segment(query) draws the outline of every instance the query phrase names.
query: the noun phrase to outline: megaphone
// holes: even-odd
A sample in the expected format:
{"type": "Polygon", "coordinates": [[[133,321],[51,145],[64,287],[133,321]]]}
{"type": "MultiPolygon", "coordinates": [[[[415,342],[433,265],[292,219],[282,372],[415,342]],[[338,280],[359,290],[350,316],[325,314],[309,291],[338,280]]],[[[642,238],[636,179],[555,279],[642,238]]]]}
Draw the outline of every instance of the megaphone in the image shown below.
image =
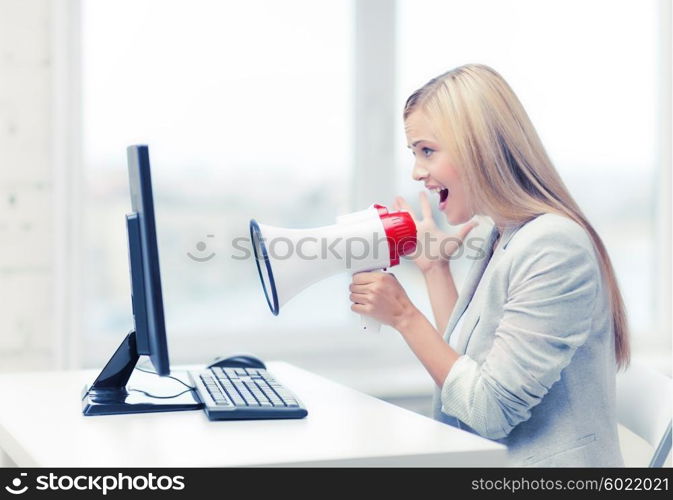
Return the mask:
{"type": "MultiPolygon", "coordinates": [[[[352,273],[385,269],[399,264],[400,257],[414,252],[417,245],[416,226],[409,212],[389,212],[384,205],[374,204],[367,209],[337,217],[336,224],[308,229],[290,229],[261,224],[252,219],[250,223],[250,234],[258,272],[267,302],[273,314],[278,315],[281,307],[301,291],[320,280],[341,272],[348,271],[352,273]]],[[[381,323],[370,317],[361,314],[361,326],[363,330],[378,332],[381,323]]]]}

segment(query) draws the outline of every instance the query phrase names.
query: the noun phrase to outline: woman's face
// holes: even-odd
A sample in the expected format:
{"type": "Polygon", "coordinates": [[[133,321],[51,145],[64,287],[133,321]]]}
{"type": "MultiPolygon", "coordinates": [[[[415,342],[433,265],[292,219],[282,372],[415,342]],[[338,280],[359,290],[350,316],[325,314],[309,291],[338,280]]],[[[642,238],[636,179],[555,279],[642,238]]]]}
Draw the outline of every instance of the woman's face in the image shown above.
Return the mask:
{"type": "Polygon", "coordinates": [[[405,121],[405,130],[408,146],[411,150],[415,158],[412,177],[416,180],[424,183],[426,187],[435,194],[440,211],[446,215],[449,224],[456,225],[464,223],[470,220],[474,214],[470,208],[462,179],[458,171],[454,166],[446,150],[442,148],[439,142],[433,133],[427,118],[418,110],[411,113],[405,121]]]}

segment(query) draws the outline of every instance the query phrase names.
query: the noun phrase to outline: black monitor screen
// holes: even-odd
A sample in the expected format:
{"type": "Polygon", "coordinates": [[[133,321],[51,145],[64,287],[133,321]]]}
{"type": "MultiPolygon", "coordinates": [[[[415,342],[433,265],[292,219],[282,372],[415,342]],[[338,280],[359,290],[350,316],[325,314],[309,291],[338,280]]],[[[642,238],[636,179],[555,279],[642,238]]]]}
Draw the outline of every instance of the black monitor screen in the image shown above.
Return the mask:
{"type": "Polygon", "coordinates": [[[170,371],[165,328],[158,250],[151,181],[148,147],[144,145],[135,145],[127,148],[132,214],[127,215],[133,306],[138,354],[149,355],[155,369],[159,375],[168,375],[170,371]]]}

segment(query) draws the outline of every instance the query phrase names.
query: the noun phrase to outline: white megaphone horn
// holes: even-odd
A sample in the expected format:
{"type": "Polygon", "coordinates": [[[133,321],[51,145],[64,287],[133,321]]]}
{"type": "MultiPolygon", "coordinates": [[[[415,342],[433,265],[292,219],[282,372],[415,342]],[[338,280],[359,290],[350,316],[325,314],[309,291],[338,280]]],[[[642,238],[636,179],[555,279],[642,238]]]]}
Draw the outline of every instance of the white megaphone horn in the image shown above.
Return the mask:
{"type": "MultiPolygon", "coordinates": [[[[258,271],[268,305],[274,315],[278,315],[281,307],[301,291],[320,280],[341,272],[348,271],[352,273],[384,269],[399,264],[400,257],[414,252],[417,244],[416,226],[409,212],[397,212],[389,213],[387,208],[376,203],[367,209],[337,217],[337,224],[309,229],[290,229],[259,224],[253,218],[250,222],[250,233],[258,271]]],[[[379,331],[381,324],[372,317],[361,315],[361,327],[367,331],[379,331]]]]}

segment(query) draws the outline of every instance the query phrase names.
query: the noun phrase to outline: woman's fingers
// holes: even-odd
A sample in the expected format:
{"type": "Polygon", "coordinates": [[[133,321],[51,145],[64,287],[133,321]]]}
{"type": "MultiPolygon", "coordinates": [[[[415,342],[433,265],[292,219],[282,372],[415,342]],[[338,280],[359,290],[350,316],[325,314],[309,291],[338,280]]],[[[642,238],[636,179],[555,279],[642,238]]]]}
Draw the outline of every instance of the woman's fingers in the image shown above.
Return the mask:
{"type": "Polygon", "coordinates": [[[364,271],[356,273],[352,276],[352,283],[358,285],[364,285],[375,282],[378,278],[377,274],[381,273],[374,271],[364,271]]]}
{"type": "Polygon", "coordinates": [[[353,293],[366,293],[368,290],[368,286],[363,284],[353,284],[353,283],[349,286],[349,290],[353,293]]]}
{"type": "Polygon", "coordinates": [[[409,213],[416,224],[416,218],[414,214],[413,210],[408,204],[404,198],[400,196],[395,197],[395,203],[399,210],[405,211],[409,213]]]}
{"type": "Polygon", "coordinates": [[[371,312],[371,306],[366,304],[359,304],[355,303],[351,305],[351,310],[357,313],[364,314],[371,312]]]}
{"type": "Polygon", "coordinates": [[[349,296],[350,301],[359,304],[364,304],[368,303],[370,298],[368,294],[356,293],[351,293],[349,296]]]}
{"type": "MultiPolygon", "coordinates": [[[[421,191],[419,194],[422,220],[433,221],[432,211],[429,199],[425,191],[421,191]]],[[[416,224],[420,221],[415,217],[414,212],[412,208],[406,201],[403,197],[397,196],[395,199],[395,207],[399,210],[405,211],[409,213],[416,224]]]]}

